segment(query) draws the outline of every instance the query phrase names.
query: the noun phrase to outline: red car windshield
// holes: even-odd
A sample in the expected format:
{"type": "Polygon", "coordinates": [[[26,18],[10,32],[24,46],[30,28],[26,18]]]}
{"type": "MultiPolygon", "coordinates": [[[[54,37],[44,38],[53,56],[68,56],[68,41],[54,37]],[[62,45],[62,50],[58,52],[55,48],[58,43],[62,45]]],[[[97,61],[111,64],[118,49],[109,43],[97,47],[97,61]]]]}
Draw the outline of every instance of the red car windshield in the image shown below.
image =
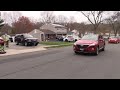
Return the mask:
{"type": "Polygon", "coordinates": [[[110,37],[110,39],[117,39],[117,37],[110,37]]]}
{"type": "Polygon", "coordinates": [[[98,36],[96,35],[87,35],[83,36],[81,40],[93,40],[97,41],[98,40],[98,36]]]}

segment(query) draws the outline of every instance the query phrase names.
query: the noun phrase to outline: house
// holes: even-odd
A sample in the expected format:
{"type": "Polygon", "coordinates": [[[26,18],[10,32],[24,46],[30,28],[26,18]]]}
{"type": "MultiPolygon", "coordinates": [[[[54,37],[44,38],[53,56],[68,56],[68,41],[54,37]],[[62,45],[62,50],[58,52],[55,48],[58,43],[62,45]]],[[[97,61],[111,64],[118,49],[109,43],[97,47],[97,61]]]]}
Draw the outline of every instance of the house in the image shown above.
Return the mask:
{"type": "Polygon", "coordinates": [[[45,41],[45,37],[44,32],[43,32],[38,29],[35,29],[32,31],[28,33],[31,34],[33,37],[38,38],[39,41],[45,41]]]}
{"type": "Polygon", "coordinates": [[[44,25],[39,28],[41,29],[35,29],[28,34],[30,34],[35,37],[39,39],[39,41],[45,41],[49,39],[50,40],[55,40],[57,36],[58,36],[62,35],[60,36],[65,35],[67,34],[67,30],[66,27],[62,26],[64,25],[54,24],[44,24],[44,25]]]}
{"type": "Polygon", "coordinates": [[[39,41],[45,41],[49,39],[52,40],[52,39],[56,39],[56,33],[50,30],[45,29],[39,30],[41,29],[35,29],[30,32],[28,33],[31,35],[36,38],[38,38],[39,41]]]}
{"type": "Polygon", "coordinates": [[[66,27],[62,25],[49,23],[50,24],[44,24],[44,25],[40,27],[40,31],[41,29],[44,33],[44,30],[49,30],[55,33],[55,36],[64,35],[68,34],[67,33],[67,28],[66,27]]]}
{"type": "Polygon", "coordinates": [[[52,40],[56,39],[56,33],[50,30],[46,29],[41,29],[40,32],[41,30],[44,34],[45,40],[49,40],[47,39],[52,40]]]}

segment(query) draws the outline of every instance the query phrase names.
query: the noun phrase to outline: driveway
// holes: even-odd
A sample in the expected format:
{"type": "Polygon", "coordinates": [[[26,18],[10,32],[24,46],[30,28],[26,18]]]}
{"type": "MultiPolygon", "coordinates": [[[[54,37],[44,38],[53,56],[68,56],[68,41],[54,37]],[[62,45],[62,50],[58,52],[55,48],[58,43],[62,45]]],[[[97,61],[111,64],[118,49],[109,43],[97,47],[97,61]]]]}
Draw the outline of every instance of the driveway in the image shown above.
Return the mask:
{"type": "Polygon", "coordinates": [[[17,45],[14,43],[10,43],[9,48],[5,48],[5,51],[8,53],[4,54],[0,54],[0,56],[5,56],[18,54],[31,52],[38,51],[48,50],[44,47],[46,46],[44,45],[39,44],[38,46],[26,46],[28,47],[24,46],[17,45]]]}

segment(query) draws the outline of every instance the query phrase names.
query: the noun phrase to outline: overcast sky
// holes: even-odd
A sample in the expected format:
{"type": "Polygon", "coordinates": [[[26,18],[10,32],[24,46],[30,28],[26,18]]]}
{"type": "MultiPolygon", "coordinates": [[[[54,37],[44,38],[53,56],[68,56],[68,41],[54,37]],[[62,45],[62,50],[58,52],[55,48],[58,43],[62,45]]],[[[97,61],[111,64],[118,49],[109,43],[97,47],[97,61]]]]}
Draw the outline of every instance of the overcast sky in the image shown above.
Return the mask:
{"type": "MultiPolygon", "coordinates": [[[[78,22],[88,22],[87,18],[80,13],[81,12],[73,11],[54,11],[54,15],[57,15],[55,16],[59,15],[63,15],[69,18],[70,16],[74,16],[75,20],[78,22]]],[[[25,16],[35,19],[39,19],[40,17],[40,13],[44,11],[19,11],[21,12],[23,16],[25,16]]],[[[4,12],[11,12],[9,11],[1,11],[4,12]]]]}
{"type": "MultiPolygon", "coordinates": [[[[74,16],[75,20],[78,22],[86,22],[87,20],[82,14],[75,11],[54,11],[54,15],[58,16],[59,15],[63,15],[69,18],[70,16],[74,16]]],[[[40,17],[40,13],[44,11],[20,11],[24,17],[25,16],[36,19],[39,19],[40,17]]],[[[11,12],[9,11],[1,11],[4,12],[11,12]]]]}
{"type": "MultiPolygon", "coordinates": [[[[59,15],[63,15],[69,18],[70,16],[74,16],[76,21],[79,22],[87,21],[87,19],[80,13],[75,12],[77,11],[54,11],[54,15],[57,15],[55,16],[59,15]]],[[[40,16],[40,13],[43,11],[19,11],[25,16],[37,18],[41,17],[40,16]]]]}

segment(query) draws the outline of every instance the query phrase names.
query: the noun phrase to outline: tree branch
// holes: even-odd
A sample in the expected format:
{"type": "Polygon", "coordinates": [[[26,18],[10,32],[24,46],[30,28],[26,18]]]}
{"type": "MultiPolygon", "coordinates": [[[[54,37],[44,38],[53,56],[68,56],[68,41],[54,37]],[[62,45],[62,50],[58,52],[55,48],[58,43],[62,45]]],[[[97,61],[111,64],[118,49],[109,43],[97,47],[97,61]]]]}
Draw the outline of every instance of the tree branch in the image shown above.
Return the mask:
{"type": "Polygon", "coordinates": [[[87,18],[91,23],[91,24],[95,25],[94,24],[90,19],[88,14],[88,16],[84,13],[81,11],[82,14],[86,17],[87,17],[87,18]]]}

